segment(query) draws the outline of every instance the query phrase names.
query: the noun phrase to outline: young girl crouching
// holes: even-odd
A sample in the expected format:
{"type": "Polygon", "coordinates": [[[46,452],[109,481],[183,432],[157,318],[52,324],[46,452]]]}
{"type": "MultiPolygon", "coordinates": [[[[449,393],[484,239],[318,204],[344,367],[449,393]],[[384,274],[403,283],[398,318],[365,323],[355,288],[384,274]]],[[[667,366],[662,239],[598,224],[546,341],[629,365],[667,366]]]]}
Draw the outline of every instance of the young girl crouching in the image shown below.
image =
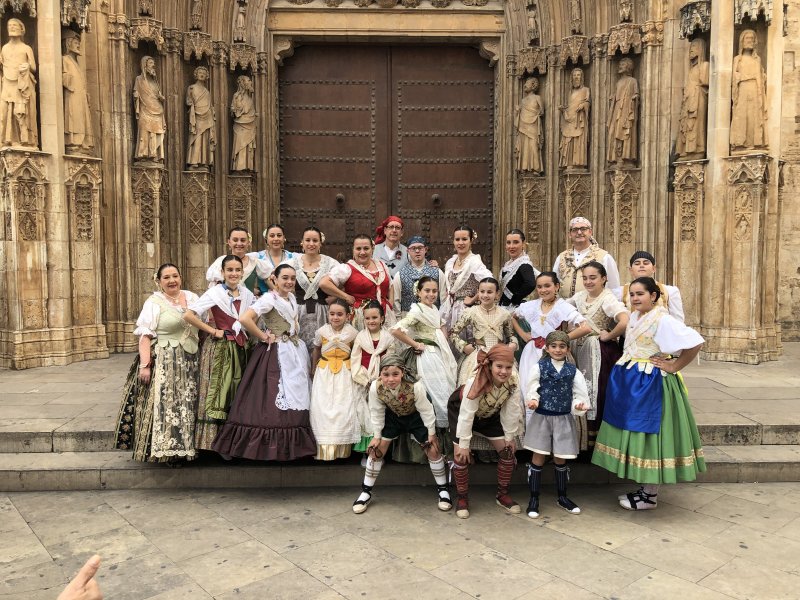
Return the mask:
{"type": "Polygon", "coordinates": [[[379,379],[371,384],[369,392],[369,406],[375,434],[367,449],[368,459],[361,493],[353,505],[353,512],[357,514],[365,512],[372,498],[372,490],[383,464],[383,458],[392,441],[401,435],[411,434],[422,447],[426,454],[436,483],[438,496],[438,508],[443,511],[451,510],[452,504],[449,493],[444,459],[439,449],[436,433],[436,420],[433,407],[427,397],[425,387],[417,378],[413,366],[409,366],[402,357],[396,354],[389,354],[381,360],[379,379]]]}
{"type": "Polygon", "coordinates": [[[585,380],[581,372],[573,365],[566,362],[570,341],[567,333],[557,329],[546,336],[544,354],[526,375],[529,381],[526,402],[528,408],[534,410],[528,421],[523,447],[533,452],[531,463],[528,468],[528,479],[531,496],[527,509],[528,517],[538,519],[542,469],[548,455],[553,454],[558,505],[571,514],[580,514],[580,508],[567,497],[568,470],[565,460],[577,458],[578,452],[577,428],[573,415],[582,416],[589,408],[588,393],[585,380]]]}

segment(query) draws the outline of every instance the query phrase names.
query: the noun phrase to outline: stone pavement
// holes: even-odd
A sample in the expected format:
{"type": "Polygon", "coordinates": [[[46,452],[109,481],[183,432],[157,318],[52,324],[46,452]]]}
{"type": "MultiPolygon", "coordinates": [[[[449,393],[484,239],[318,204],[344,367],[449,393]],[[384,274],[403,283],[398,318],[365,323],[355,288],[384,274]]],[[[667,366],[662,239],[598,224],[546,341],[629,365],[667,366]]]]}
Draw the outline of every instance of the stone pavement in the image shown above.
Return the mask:
{"type": "MultiPolygon", "coordinates": [[[[432,598],[531,599],[766,599],[797,598],[800,583],[800,483],[749,484],[683,484],[662,489],[658,510],[634,514],[618,508],[614,495],[625,488],[606,486],[573,486],[570,495],[583,507],[583,515],[569,515],[556,507],[550,488],[543,491],[543,517],[534,522],[523,515],[507,515],[494,505],[490,487],[472,489],[472,517],[466,521],[436,510],[433,487],[381,487],[379,481],[371,508],[364,515],[354,515],[349,509],[358,489],[183,491],[147,490],[15,493],[0,496],[0,597],[9,600],[53,600],[68,577],[95,551],[104,557],[98,581],[109,600],[296,599],[432,598]]],[[[516,488],[517,500],[526,499],[521,488],[516,488]]]]}

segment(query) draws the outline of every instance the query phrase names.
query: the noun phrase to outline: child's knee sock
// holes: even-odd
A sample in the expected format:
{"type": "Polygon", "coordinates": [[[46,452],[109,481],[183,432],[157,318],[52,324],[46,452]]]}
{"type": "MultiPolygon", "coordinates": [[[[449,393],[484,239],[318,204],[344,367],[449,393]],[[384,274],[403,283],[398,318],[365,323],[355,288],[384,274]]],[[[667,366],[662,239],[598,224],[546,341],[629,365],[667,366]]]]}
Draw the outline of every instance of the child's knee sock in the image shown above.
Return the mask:
{"type": "Polygon", "coordinates": [[[374,459],[371,454],[368,458],[364,477],[363,486],[371,489],[374,485],[383,465],[384,461],[382,459],[378,460],[374,459]]]}
{"type": "Polygon", "coordinates": [[[445,461],[444,457],[440,457],[439,459],[435,461],[429,460],[429,465],[437,485],[442,486],[447,485],[447,479],[445,461]]]}

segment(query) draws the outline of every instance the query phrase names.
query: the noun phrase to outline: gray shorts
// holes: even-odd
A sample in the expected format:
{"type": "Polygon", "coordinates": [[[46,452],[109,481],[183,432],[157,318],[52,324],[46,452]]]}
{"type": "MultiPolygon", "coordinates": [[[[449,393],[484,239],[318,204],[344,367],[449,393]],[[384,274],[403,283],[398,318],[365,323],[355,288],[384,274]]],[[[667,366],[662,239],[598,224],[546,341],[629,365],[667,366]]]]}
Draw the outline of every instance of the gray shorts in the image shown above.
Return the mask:
{"type": "Polygon", "coordinates": [[[528,421],[524,441],[524,448],[543,455],[552,455],[557,458],[568,459],[575,459],[578,454],[578,433],[574,417],[570,414],[560,415],[545,415],[534,412],[528,421]]]}

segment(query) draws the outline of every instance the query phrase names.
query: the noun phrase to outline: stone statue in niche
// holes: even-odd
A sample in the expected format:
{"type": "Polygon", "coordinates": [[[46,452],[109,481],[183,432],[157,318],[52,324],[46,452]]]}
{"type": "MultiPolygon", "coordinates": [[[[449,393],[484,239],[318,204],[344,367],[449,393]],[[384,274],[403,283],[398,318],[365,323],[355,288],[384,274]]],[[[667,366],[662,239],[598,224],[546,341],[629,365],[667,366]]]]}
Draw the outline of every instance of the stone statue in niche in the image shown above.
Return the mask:
{"type": "Polygon", "coordinates": [[[67,152],[74,153],[87,153],[93,146],[92,124],[85,73],[78,62],[78,58],[81,54],[81,37],[79,33],[68,29],[64,35],[65,52],[62,58],[62,76],[64,111],[65,144],[67,152]]]}
{"type": "Polygon", "coordinates": [[[748,29],[741,32],[739,39],[739,54],[733,59],[732,80],[732,97],[733,105],[730,132],[730,144],[732,150],[739,151],[767,147],[768,139],[766,127],[767,117],[766,75],[757,50],[758,41],[755,30],[748,29]]]}
{"type": "Polygon", "coordinates": [[[569,0],[570,22],[570,29],[573,34],[582,34],[583,30],[582,7],[581,0],[569,0]]]}
{"type": "Polygon", "coordinates": [[[143,160],[164,161],[164,144],[166,128],[164,105],[164,97],[157,79],[155,67],[155,60],[149,56],[144,56],[140,62],[141,73],[136,77],[133,94],[135,114],[138,126],[135,158],[143,160]]]}
{"type": "Polygon", "coordinates": [[[705,60],[705,39],[697,38],[691,41],[689,48],[689,67],[681,105],[680,126],[676,147],[676,155],[684,157],[701,158],[705,152],[706,147],[707,113],[709,86],[709,62],[705,60]]]}
{"type": "Polygon", "coordinates": [[[543,121],[544,107],[541,97],[537,94],[539,86],[538,78],[530,78],[525,81],[523,89],[524,94],[516,114],[516,128],[518,133],[515,146],[516,167],[518,171],[532,171],[539,174],[544,170],[542,162],[543,130],[543,121]]]}
{"type": "Polygon", "coordinates": [[[193,0],[192,2],[190,14],[190,28],[193,30],[199,30],[201,29],[203,13],[203,0],[193,0]]]}
{"type": "Polygon", "coordinates": [[[238,3],[237,13],[235,21],[234,34],[234,42],[246,42],[246,5],[243,3],[238,3]]]}
{"type": "Polygon", "coordinates": [[[8,41],[0,49],[0,66],[2,70],[2,78],[0,85],[0,145],[34,147],[38,146],[38,136],[36,104],[36,80],[34,74],[37,70],[32,48],[23,42],[26,27],[19,19],[11,18],[7,24],[8,41]]]}
{"type": "Polygon", "coordinates": [[[634,162],[638,159],[638,118],[639,88],[638,83],[633,76],[634,66],[633,60],[627,57],[620,60],[618,68],[619,78],[616,84],[615,91],[609,101],[608,126],[608,138],[607,159],[609,163],[634,162]]]}
{"type": "Polygon", "coordinates": [[[527,5],[527,35],[530,46],[536,41],[540,39],[540,35],[538,19],[538,9],[534,0],[528,0],[527,5]]]}
{"type": "Polygon", "coordinates": [[[618,0],[619,19],[621,23],[630,22],[632,21],[633,0],[618,0]]]}
{"type": "Polygon", "coordinates": [[[187,157],[186,161],[190,168],[213,165],[216,142],[214,129],[216,118],[211,95],[206,83],[209,78],[209,70],[202,66],[195,69],[194,73],[195,83],[187,87],[186,102],[188,109],[188,115],[189,131],[187,157]]]}
{"type": "Polygon", "coordinates": [[[138,0],[139,15],[144,16],[153,16],[153,0],[138,0]]]}
{"type": "Polygon", "coordinates": [[[566,168],[579,168],[588,166],[588,133],[590,102],[590,89],[584,85],[584,75],[582,69],[574,68],[571,73],[571,82],[572,88],[567,105],[561,107],[563,122],[561,134],[559,166],[566,168]]]}
{"type": "Polygon", "coordinates": [[[255,171],[256,113],[255,109],[252,78],[243,75],[237,78],[238,88],[233,97],[231,105],[231,113],[233,117],[233,133],[231,171],[255,171]]]}

